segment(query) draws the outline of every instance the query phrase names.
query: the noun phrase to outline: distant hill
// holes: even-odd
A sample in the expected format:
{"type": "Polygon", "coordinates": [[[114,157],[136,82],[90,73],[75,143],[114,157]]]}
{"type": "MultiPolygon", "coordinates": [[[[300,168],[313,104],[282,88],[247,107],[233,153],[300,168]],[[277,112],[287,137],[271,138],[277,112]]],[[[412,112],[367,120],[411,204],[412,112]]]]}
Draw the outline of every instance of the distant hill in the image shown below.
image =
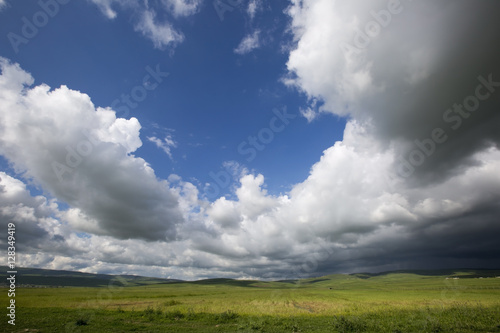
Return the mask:
{"type": "MultiPolygon", "coordinates": [[[[107,286],[111,284],[117,286],[135,286],[178,282],[181,280],[156,278],[130,275],[118,275],[96,274],[59,270],[53,270],[33,268],[18,268],[16,278],[17,278],[16,285],[21,286],[25,285],[55,287],[65,286],[84,287],[96,287],[107,286]]],[[[2,281],[6,281],[6,273],[8,268],[4,266],[0,266],[1,271],[2,281]]]]}
{"type": "MultiPolygon", "coordinates": [[[[111,285],[120,286],[138,286],[181,283],[203,285],[228,285],[241,287],[286,288],[299,285],[306,286],[328,287],[333,283],[338,286],[364,280],[375,280],[386,283],[402,281],[410,281],[427,277],[458,278],[463,279],[500,277],[500,270],[482,269],[459,269],[437,270],[404,270],[373,273],[335,274],[305,279],[273,281],[239,280],[223,278],[192,281],[187,281],[172,279],[167,279],[130,275],[114,275],[85,273],[72,271],[54,270],[31,268],[17,268],[17,286],[46,287],[103,287],[111,285]]],[[[7,266],[0,266],[2,281],[6,281],[7,266]]]]}
{"type": "Polygon", "coordinates": [[[490,269],[474,269],[463,268],[459,269],[433,270],[403,270],[391,271],[376,273],[360,273],[350,274],[351,276],[355,276],[365,279],[375,277],[385,276],[393,274],[410,274],[424,276],[443,276],[448,277],[471,278],[481,278],[495,277],[500,276],[500,270],[490,269]]]}

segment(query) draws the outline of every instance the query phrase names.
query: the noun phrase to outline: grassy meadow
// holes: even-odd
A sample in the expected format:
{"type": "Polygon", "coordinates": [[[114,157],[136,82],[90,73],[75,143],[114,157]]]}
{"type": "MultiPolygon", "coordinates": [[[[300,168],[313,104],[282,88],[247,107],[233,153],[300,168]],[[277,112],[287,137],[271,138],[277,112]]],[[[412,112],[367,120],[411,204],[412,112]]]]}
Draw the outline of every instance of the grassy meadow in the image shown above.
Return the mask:
{"type": "MultiPolygon", "coordinates": [[[[500,277],[500,271],[478,271],[462,270],[441,272],[397,272],[378,274],[333,275],[303,280],[274,282],[216,279],[193,282],[171,281],[165,282],[153,279],[133,279],[121,277],[99,280],[102,286],[80,287],[73,286],[40,288],[19,286],[16,291],[16,326],[8,325],[6,316],[0,323],[0,332],[500,332],[500,277]]],[[[3,288],[0,294],[4,306],[8,304],[7,289],[3,288]]],[[[92,277],[79,277],[84,285],[93,285],[86,280],[92,277]]],[[[30,281],[36,282],[39,275],[32,274],[30,281]]]]}

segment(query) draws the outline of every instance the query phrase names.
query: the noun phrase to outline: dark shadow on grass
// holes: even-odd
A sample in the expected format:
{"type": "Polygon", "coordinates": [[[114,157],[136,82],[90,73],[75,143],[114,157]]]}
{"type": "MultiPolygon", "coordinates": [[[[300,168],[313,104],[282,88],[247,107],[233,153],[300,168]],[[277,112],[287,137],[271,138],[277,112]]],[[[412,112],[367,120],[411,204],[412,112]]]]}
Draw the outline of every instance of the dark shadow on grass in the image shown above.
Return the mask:
{"type": "Polygon", "coordinates": [[[259,283],[259,281],[249,280],[236,280],[224,278],[217,278],[213,279],[209,279],[190,282],[187,282],[191,284],[202,285],[228,285],[242,287],[255,287],[253,286],[255,283],[259,283]]]}

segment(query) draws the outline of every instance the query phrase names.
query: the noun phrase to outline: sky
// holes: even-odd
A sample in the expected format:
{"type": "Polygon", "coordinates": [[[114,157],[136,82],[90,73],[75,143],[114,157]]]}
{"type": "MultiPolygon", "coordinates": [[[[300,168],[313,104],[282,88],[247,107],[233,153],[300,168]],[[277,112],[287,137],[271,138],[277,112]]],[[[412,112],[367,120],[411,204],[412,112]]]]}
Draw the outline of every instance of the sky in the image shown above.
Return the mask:
{"type": "Polygon", "coordinates": [[[17,266],[116,274],[130,274],[190,280],[215,277],[273,279],[317,276],[335,273],[370,272],[404,269],[499,268],[500,204],[500,84],[499,1],[376,0],[372,1],[302,0],[50,0],[28,1],[0,0],[0,222],[0,243],[6,248],[8,222],[16,225],[17,266]]]}

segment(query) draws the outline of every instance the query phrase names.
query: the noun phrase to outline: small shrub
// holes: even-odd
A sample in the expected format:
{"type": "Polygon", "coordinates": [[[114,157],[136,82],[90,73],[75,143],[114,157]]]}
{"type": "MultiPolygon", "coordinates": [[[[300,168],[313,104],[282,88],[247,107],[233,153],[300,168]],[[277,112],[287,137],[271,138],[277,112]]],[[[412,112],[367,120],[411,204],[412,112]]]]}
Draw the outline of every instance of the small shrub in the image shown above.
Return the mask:
{"type": "Polygon", "coordinates": [[[238,314],[230,310],[224,312],[219,314],[216,316],[216,320],[219,322],[228,322],[236,320],[239,316],[238,314]]]}
{"type": "Polygon", "coordinates": [[[84,319],[78,319],[76,322],[76,326],[84,326],[88,325],[88,321],[84,319]]]}
{"type": "Polygon", "coordinates": [[[288,331],[289,330],[294,333],[297,332],[301,332],[300,328],[297,323],[290,323],[285,326],[285,327],[288,331]]]}
{"type": "Polygon", "coordinates": [[[174,320],[179,320],[184,318],[186,316],[179,310],[173,310],[175,311],[171,311],[165,312],[165,316],[167,319],[174,320]]]}
{"type": "Polygon", "coordinates": [[[362,319],[358,317],[352,316],[349,317],[345,316],[338,316],[335,321],[334,324],[335,328],[340,332],[344,333],[345,332],[362,332],[366,330],[366,325],[362,319]]]}
{"type": "Polygon", "coordinates": [[[186,320],[191,321],[214,321],[217,317],[217,315],[200,312],[196,312],[191,308],[190,307],[184,317],[186,320]]]}
{"type": "Polygon", "coordinates": [[[152,315],[154,313],[154,309],[153,308],[148,306],[144,311],[144,314],[147,315],[152,315]]]}
{"type": "Polygon", "coordinates": [[[178,305],[183,304],[179,301],[175,300],[171,300],[164,302],[163,306],[164,305],[166,307],[178,305]]]}
{"type": "Polygon", "coordinates": [[[262,322],[256,321],[252,321],[249,325],[249,327],[253,330],[262,330],[264,328],[264,324],[262,322]]]}
{"type": "Polygon", "coordinates": [[[442,326],[439,320],[430,320],[429,323],[430,328],[430,332],[437,333],[442,332],[444,331],[442,326]]]}

